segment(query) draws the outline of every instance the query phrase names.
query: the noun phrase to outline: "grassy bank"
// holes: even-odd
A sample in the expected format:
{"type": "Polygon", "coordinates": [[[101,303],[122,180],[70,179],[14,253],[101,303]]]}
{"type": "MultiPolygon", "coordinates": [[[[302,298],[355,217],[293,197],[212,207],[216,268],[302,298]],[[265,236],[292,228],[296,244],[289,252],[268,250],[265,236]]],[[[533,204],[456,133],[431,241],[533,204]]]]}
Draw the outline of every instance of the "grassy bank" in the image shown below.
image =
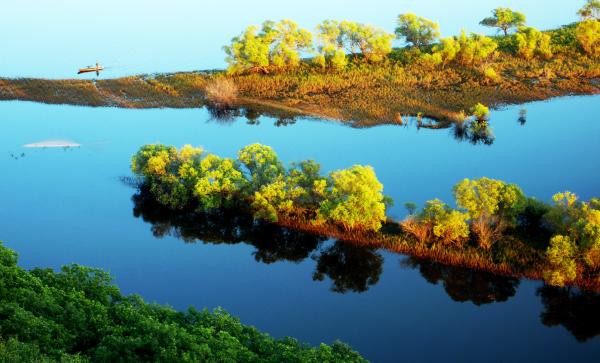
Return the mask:
{"type": "MultiPolygon", "coordinates": [[[[232,101],[220,111],[244,110],[233,115],[262,114],[280,118],[302,115],[343,121],[357,127],[381,124],[400,124],[406,121],[406,115],[427,117],[447,123],[456,120],[462,120],[474,104],[482,103],[494,108],[509,104],[515,104],[561,96],[579,94],[596,94],[600,92],[600,64],[597,60],[578,51],[573,45],[563,46],[550,58],[538,58],[526,59],[501,49],[508,40],[498,37],[499,51],[481,62],[465,64],[455,62],[438,66],[425,61],[421,51],[410,48],[395,49],[384,61],[374,64],[363,61],[359,56],[349,56],[348,65],[342,70],[323,69],[315,66],[308,60],[302,62],[292,71],[274,71],[267,74],[248,72],[230,74],[223,71],[213,71],[134,76],[115,79],[95,80],[0,79],[0,100],[24,100],[54,104],[64,104],[134,108],[181,108],[211,106],[211,100],[206,98],[206,90],[211,84],[225,80],[233,82],[232,101]]],[[[560,29],[549,33],[556,39],[556,49],[571,30],[560,29]]]]}

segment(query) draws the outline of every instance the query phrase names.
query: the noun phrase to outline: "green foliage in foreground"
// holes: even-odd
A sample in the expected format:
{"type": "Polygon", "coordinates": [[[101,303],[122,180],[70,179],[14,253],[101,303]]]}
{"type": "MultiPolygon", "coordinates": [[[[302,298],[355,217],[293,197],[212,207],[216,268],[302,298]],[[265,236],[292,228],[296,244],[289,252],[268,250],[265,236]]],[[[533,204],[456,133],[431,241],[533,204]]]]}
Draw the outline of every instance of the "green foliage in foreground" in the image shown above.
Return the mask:
{"type": "Polygon", "coordinates": [[[146,183],[158,202],[172,209],[193,209],[206,212],[226,208],[250,209],[256,219],[274,222],[283,217],[293,218],[319,225],[336,225],[348,230],[379,230],[386,219],[385,211],[387,200],[382,193],[384,189],[371,167],[356,165],[351,168],[332,172],[327,177],[321,176],[319,164],[309,160],[294,164],[286,170],[271,147],[254,143],[239,150],[237,159],[219,157],[188,145],[179,150],[173,147],[162,145],[147,145],[142,147],[132,159],[132,171],[146,183]]]}
{"type": "Polygon", "coordinates": [[[337,342],[330,346],[323,344],[316,348],[306,346],[291,338],[277,340],[242,323],[219,308],[213,312],[190,309],[185,312],[178,312],[168,307],[144,302],[139,296],[124,296],[111,282],[110,276],[105,271],[76,265],[65,266],[58,272],[48,269],[34,269],[29,271],[17,266],[17,253],[0,244],[0,362],[138,362],[142,361],[187,362],[364,362],[361,357],[344,344],[337,342]]]}

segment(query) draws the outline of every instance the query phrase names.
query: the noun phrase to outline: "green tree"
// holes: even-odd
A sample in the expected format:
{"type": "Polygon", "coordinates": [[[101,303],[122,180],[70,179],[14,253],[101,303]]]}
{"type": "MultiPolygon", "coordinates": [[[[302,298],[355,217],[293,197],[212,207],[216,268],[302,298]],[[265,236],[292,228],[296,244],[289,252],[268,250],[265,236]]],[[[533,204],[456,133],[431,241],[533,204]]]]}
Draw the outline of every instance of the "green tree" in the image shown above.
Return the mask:
{"type": "Polygon", "coordinates": [[[469,215],[451,208],[440,200],[436,199],[427,201],[423,210],[418,217],[418,222],[429,228],[434,236],[441,240],[442,243],[446,245],[454,244],[460,246],[466,241],[469,236],[469,226],[467,222],[469,215]]]}
{"type": "Polygon", "coordinates": [[[242,194],[247,184],[247,182],[242,173],[237,162],[229,158],[221,158],[213,154],[209,154],[201,160],[199,167],[195,170],[189,169],[189,173],[197,173],[193,193],[198,199],[198,204],[200,209],[206,211],[232,207],[243,198],[242,194]]]}
{"type": "Polygon", "coordinates": [[[551,39],[550,35],[542,33],[541,31],[531,27],[521,27],[515,35],[514,37],[516,44],[517,54],[527,59],[531,59],[536,56],[548,59],[552,57],[551,43],[551,39]]]}
{"type": "Polygon", "coordinates": [[[550,268],[544,273],[544,278],[549,284],[557,286],[563,286],[567,283],[571,282],[577,278],[577,267],[575,259],[577,249],[574,243],[568,236],[556,235],[551,239],[550,244],[546,252],[546,257],[550,268]]]}
{"type": "Polygon", "coordinates": [[[437,58],[435,63],[440,63],[444,66],[453,61],[456,57],[460,51],[461,46],[458,40],[454,37],[449,37],[441,39],[439,44],[434,45],[433,49],[433,56],[437,58]]]}
{"type": "Polygon", "coordinates": [[[505,228],[515,225],[518,217],[524,208],[526,199],[522,190],[513,184],[508,184],[502,181],[484,177],[476,180],[465,179],[454,186],[453,191],[456,201],[457,206],[464,209],[468,212],[473,231],[478,237],[480,246],[485,249],[489,249],[496,240],[500,238],[505,228]]]}
{"type": "Polygon", "coordinates": [[[490,112],[488,107],[480,103],[478,103],[470,109],[470,114],[478,121],[487,121],[489,117],[490,112]]]}
{"type": "Polygon", "coordinates": [[[312,34],[304,29],[300,29],[296,23],[290,20],[283,20],[279,22],[275,22],[268,20],[263,23],[260,29],[256,26],[250,26],[240,35],[233,38],[231,44],[223,48],[227,55],[226,61],[229,63],[228,72],[235,73],[249,71],[260,71],[268,74],[269,67],[282,68],[293,68],[299,65],[301,57],[301,53],[310,51],[312,47],[312,34]]]}
{"type": "Polygon", "coordinates": [[[589,55],[595,57],[600,57],[600,20],[588,20],[578,24],[576,28],[575,33],[577,39],[583,50],[589,55]]]}
{"type": "Polygon", "coordinates": [[[264,22],[262,31],[271,42],[270,47],[270,63],[276,67],[283,68],[296,68],[300,63],[300,57],[302,52],[310,51],[312,47],[312,33],[305,29],[300,29],[296,23],[286,19],[276,23],[271,21],[264,22]]]}
{"type": "Polygon", "coordinates": [[[386,219],[385,212],[386,208],[384,195],[382,194],[383,186],[378,180],[372,167],[356,165],[350,168],[330,173],[330,184],[326,192],[326,199],[322,202],[318,211],[318,217],[321,222],[330,222],[341,225],[347,230],[356,229],[378,231],[386,219]]]}
{"type": "Polygon", "coordinates": [[[473,33],[471,33],[469,37],[463,29],[460,36],[456,39],[459,45],[459,50],[456,56],[458,62],[465,65],[479,63],[485,60],[495,52],[498,46],[494,40],[485,36],[473,33]]]}
{"type": "MultiPolygon", "coordinates": [[[[583,257],[583,262],[593,271],[600,268],[600,201],[597,199],[593,199],[588,202],[580,201],[575,193],[567,192],[558,193],[553,196],[553,200],[555,204],[546,217],[557,234],[569,237],[583,257]]],[[[600,274],[596,275],[600,278],[600,274]]]]}
{"type": "Polygon", "coordinates": [[[519,12],[514,11],[508,8],[502,8],[498,7],[492,11],[492,16],[483,19],[480,24],[484,26],[497,28],[503,31],[504,35],[508,35],[508,31],[511,29],[520,27],[525,25],[526,21],[525,15],[519,12]]]}
{"type": "Polygon", "coordinates": [[[587,0],[585,5],[578,11],[578,15],[584,20],[600,20],[600,0],[587,0]]]}
{"type": "Polygon", "coordinates": [[[408,42],[418,47],[424,47],[429,45],[440,36],[439,29],[439,24],[430,20],[423,18],[411,13],[403,14],[398,16],[397,25],[395,32],[396,36],[400,39],[404,38],[408,42]]]}
{"type": "Polygon", "coordinates": [[[171,208],[178,209],[182,209],[189,206],[193,198],[193,186],[195,185],[198,175],[197,170],[204,151],[186,144],[179,152],[175,147],[156,144],[143,146],[132,159],[131,170],[137,175],[145,179],[150,188],[151,193],[155,196],[158,202],[171,208]]]}
{"type": "Polygon", "coordinates": [[[330,67],[336,70],[341,70],[345,68],[347,64],[347,59],[344,47],[345,39],[339,22],[334,20],[326,20],[317,26],[317,34],[316,36],[320,43],[317,48],[318,52],[314,62],[318,64],[323,68],[330,67]]]}
{"type": "Polygon", "coordinates": [[[355,22],[346,21],[342,21],[339,25],[343,43],[350,53],[355,53],[359,50],[367,62],[381,62],[392,50],[392,41],[394,36],[381,29],[368,25],[355,22]]]}
{"type": "Polygon", "coordinates": [[[275,339],[249,326],[244,325],[221,309],[198,311],[194,307],[182,312],[169,307],[144,302],[140,296],[125,296],[112,284],[110,276],[102,270],[75,265],[64,266],[57,272],[51,268],[26,270],[18,266],[16,253],[0,244],[0,361],[7,362],[202,362],[365,362],[363,358],[343,343],[310,347],[292,338],[275,339]]]}
{"type": "Polygon", "coordinates": [[[256,143],[241,149],[238,153],[238,159],[246,169],[248,178],[252,192],[257,191],[261,186],[270,184],[276,180],[279,176],[284,174],[285,170],[276,153],[271,147],[256,143]]]}
{"type": "Polygon", "coordinates": [[[228,64],[228,72],[233,73],[237,73],[247,71],[259,71],[266,72],[270,63],[269,55],[270,51],[271,40],[266,38],[263,34],[259,34],[259,27],[255,26],[249,26],[242,34],[233,38],[230,46],[224,46],[223,49],[227,55],[226,60],[228,64]]]}

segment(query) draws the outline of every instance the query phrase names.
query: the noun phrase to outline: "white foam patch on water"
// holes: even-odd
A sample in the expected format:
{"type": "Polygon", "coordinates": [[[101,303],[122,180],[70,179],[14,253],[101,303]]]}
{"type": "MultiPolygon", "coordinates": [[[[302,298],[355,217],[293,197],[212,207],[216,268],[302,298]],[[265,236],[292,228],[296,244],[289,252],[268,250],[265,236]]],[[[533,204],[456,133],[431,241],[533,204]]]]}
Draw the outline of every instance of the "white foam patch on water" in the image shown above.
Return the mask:
{"type": "Polygon", "coordinates": [[[39,142],[31,143],[23,145],[23,147],[28,148],[67,148],[71,147],[73,148],[80,147],[81,144],[68,140],[54,139],[56,140],[44,140],[39,142]]]}

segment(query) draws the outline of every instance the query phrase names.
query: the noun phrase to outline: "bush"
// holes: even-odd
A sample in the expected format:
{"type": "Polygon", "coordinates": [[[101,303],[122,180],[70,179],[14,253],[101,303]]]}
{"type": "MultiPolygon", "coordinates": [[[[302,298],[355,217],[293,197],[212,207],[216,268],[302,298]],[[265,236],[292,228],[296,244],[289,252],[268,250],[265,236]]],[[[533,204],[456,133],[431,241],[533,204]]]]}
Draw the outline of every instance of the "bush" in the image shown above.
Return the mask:
{"type": "Polygon", "coordinates": [[[551,39],[550,35],[545,34],[534,28],[530,27],[521,27],[514,36],[514,39],[516,44],[517,54],[527,59],[531,59],[537,56],[546,59],[552,58],[551,39]]]}
{"type": "Polygon", "coordinates": [[[237,99],[238,89],[234,82],[230,79],[220,77],[208,82],[205,87],[205,96],[208,102],[214,107],[221,109],[233,108],[237,99]]]}
{"type": "Polygon", "coordinates": [[[593,57],[600,57],[600,21],[596,20],[586,20],[588,21],[581,22],[576,28],[575,34],[578,41],[585,53],[593,57]]]}

